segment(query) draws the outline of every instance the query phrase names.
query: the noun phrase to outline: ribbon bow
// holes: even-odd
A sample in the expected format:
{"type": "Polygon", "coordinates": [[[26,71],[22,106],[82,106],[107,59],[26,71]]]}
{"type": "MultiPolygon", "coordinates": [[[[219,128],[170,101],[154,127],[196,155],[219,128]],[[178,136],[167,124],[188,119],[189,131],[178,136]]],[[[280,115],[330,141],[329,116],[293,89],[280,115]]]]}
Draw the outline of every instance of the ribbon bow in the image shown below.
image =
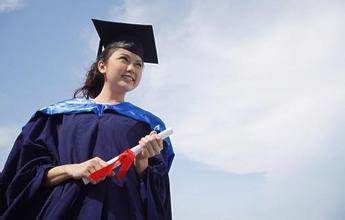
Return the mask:
{"type": "Polygon", "coordinates": [[[120,180],[123,178],[128,171],[133,162],[135,158],[135,153],[129,149],[126,149],[124,152],[119,155],[117,160],[110,164],[90,174],[88,177],[94,181],[98,181],[104,177],[108,176],[111,173],[114,168],[120,165],[121,166],[116,175],[116,177],[120,180]]]}

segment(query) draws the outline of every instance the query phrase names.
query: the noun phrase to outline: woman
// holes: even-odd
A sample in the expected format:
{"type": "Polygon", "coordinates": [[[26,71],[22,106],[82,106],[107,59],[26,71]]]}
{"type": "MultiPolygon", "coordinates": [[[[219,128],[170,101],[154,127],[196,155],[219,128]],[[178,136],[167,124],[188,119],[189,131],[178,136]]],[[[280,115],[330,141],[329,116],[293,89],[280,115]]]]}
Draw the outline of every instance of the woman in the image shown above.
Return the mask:
{"type": "Polygon", "coordinates": [[[125,101],[126,93],[135,89],[140,81],[144,62],[158,63],[152,27],[148,25],[139,25],[102,21],[92,19],[100,37],[100,43],[97,59],[87,74],[84,86],[77,90],[74,95],[83,97],[65,101],[40,109],[23,128],[14,145],[2,173],[0,186],[1,206],[1,219],[15,219],[20,218],[33,219],[171,219],[171,205],[168,173],[174,154],[169,138],[162,141],[156,133],[165,129],[164,123],[156,116],[125,101]],[[106,161],[139,143],[142,151],[134,160],[133,165],[122,179],[108,176],[96,181],[88,177],[91,173],[107,165],[106,161]],[[88,179],[92,184],[84,185],[82,178],[88,179]]]}

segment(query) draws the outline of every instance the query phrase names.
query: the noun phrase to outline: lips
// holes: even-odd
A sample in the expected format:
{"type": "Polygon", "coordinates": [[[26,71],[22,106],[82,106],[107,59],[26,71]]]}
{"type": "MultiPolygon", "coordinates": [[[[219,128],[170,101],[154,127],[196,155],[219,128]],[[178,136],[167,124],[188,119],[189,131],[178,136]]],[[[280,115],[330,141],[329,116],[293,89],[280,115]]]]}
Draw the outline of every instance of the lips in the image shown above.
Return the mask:
{"type": "Polygon", "coordinates": [[[128,80],[134,82],[135,80],[133,76],[129,75],[121,75],[121,76],[123,79],[128,80]]]}

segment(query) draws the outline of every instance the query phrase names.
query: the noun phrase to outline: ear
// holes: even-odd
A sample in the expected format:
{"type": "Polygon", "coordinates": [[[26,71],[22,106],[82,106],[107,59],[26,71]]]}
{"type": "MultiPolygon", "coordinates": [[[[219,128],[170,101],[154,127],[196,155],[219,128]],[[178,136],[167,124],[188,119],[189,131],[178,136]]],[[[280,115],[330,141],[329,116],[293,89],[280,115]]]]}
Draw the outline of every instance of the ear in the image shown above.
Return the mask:
{"type": "Polygon", "coordinates": [[[102,60],[101,59],[98,63],[98,69],[100,72],[100,73],[104,74],[106,71],[106,65],[104,61],[102,60]]]}

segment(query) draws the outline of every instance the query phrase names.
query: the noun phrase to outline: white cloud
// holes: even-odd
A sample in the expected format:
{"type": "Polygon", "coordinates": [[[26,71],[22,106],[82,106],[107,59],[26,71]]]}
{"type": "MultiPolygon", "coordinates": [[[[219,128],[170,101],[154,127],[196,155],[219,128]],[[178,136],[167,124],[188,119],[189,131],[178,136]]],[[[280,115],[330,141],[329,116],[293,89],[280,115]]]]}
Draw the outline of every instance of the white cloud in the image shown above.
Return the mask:
{"type": "MultiPolygon", "coordinates": [[[[239,210],[247,210],[243,213],[233,214],[234,219],[341,219],[345,192],[341,186],[345,181],[341,174],[345,171],[342,162],[345,158],[344,152],[341,148],[345,143],[341,135],[337,135],[345,123],[343,113],[345,109],[345,54],[345,28],[344,3],[340,1],[250,1],[192,1],[179,1],[176,7],[172,7],[168,1],[134,1],[126,1],[122,7],[110,16],[115,20],[154,24],[160,62],[159,66],[149,65],[145,66],[143,82],[136,92],[130,95],[130,99],[141,106],[149,109],[166,119],[167,124],[175,129],[172,139],[178,157],[186,157],[224,171],[239,173],[264,172],[267,179],[257,192],[259,197],[251,196],[252,203],[239,205],[239,210]]],[[[242,201],[239,195],[229,194],[229,200],[242,201]]],[[[193,206],[184,211],[188,213],[198,209],[193,206]]],[[[223,188],[225,195],[230,191],[223,188]]],[[[174,201],[175,205],[184,201],[174,201]]],[[[216,209],[209,212],[220,213],[216,209]]],[[[204,215],[195,218],[205,219],[204,215]]]]}
{"type": "Polygon", "coordinates": [[[20,127],[13,125],[9,125],[11,126],[4,127],[0,127],[0,148],[8,148],[13,145],[14,141],[16,137],[19,133],[20,131],[20,127]]]}
{"type": "MultiPolygon", "coordinates": [[[[196,88],[198,97],[196,103],[190,106],[194,109],[192,116],[184,119],[179,130],[184,131],[181,135],[181,151],[190,155],[197,160],[202,160],[233,172],[270,171],[294,164],[298,165],[299,159],[303,160],[307,152],[318,153],[323,139],[327,137],[329,131],[341,115],[337,115],[344,106],[344,69],[336,60],[344,47],[339,31],[344,23],[342,15],[330,13],[321,17],[315,16],[294,20],[290,18],[286,21],[282,20],[277,28],[273,27],[264,34],[233,45],[220,37],[209,46],[203,44],[206,38],[213,39],[206,32],[192,31],[202,38],[193,40],[198,46],[203,47],[205,59],[196,55],[202,76],[187,77],[192,83],[194,77],[202,88],[196,88]],[[191,138],[203,136],[202,141],[191,138]],[[190,126],[194,129],[182,130],[190,126]],[[211,59],[206,53],[212,54],[211,59]]],[[[221,28],[217,34],[222,35],[221,28]]],[[[193,68],[187,72],[192,73],[193,68]]],[[[191,89],[196,87],[192,84],[191,89]]],[[[190,90],[186,95],[190,95],[190,90]]]]}
{"type": "Polygon", "coordinates": [[[212,2],[194,3],[185,7],[190,11],[166,10],[166,3],[141,4],[136,1],[126,1],[128,11],[122,10],[122,15],[130,20],[156,24],[156,33],[161,63],[159,67],[150,66],[145,72],[144,81],[138,93],[140,97],[133,94],[133,98],[142,105],[145,105],[167,118],[176,131],[174,138],[176,151],[198,161],[232,172],[251,172],[260,171],[278,173],[282,170],[294,170],[313,157],[321,154],[327,146],[322,145],[339,120],[345,120],[340,113],[344,110],[345,92],[343,88],[345,81],[345,68],[343,64],[345,44],[343,40],[345,36],[344,29],[345,19],[339,4],[316,4],[312,2],[295,3],[279,8],[267,3],[253,11],[253,5],[237,5],[221,1],[216,5],[212,2]],[[165,23],[168,17],[173,17],[176,24],[169,29],[165,23]],[[145,103],[141,100],[156,100],[151,103],[145,103]]]}
{"type": "Polygon", "coordinates": [[[20,0],[0,0],[0,13],[3,12],[8,12],[13,11],[21,7],[22,7],[22,1],[20,0]]]}
{"type": "Polygon", "coordinates": [[[20,126],[14,125],[7,125],[9,126],[4,126],[0,127],[0,169],[1,171],[6,161],[7,157],[9,153],[12,148],[13,144],[20,132],[20,126]]]}

